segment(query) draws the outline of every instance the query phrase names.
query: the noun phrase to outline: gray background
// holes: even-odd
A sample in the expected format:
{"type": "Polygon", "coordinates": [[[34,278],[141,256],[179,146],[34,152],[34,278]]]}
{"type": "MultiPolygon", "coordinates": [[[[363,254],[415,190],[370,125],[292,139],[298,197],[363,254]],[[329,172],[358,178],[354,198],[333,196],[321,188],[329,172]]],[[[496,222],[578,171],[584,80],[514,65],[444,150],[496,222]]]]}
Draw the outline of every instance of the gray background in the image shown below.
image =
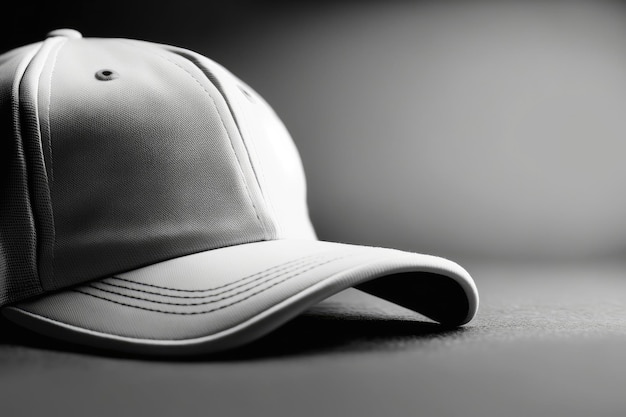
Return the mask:
{"type": "Polygon", "coordinates": [[[40,39],[51,29],[73,26],[87,36],[122,36],[168,43],[193,49],[220,62],[262,94],[282,117],[300,150],[308,178],[311,216],[321,239],[388,246],[446,256],[461,263],[474,276],[481,295],[481,308],[475,321],[462,329],[446,331],[403,309],[353,291],[334,297],[265,339],[230,354],[183,361],[162,361],[112,355],[52,342],[0,321],[0,409],[11,415],[150,415],[193,414],[232,415],[609,416],[626,416],[626,366],[622,357],[626,347],[626,232],[623,219],[626,208],[624,153],[626,149],[626,4],[613,1],[330,1],[290,2],[241,0],[226,2],[116,3],[18,4],[13,18],[0,28],[3,50],[40,39]]]}
{"type": "Polygon", "coordinates": [[[285,121],[301,151],[309,181],[311,214],[322,238],[392,246],[453,256],[556,259],[622,255],[626,245],[623,216],[626,211],[626,194],[619,189],[626,172],[624,161],[626,129],[626,8],[607,2],[471,2],[381,3],[346,5],[300,11],[288,18],[269,14],[258,21],[254,36],[239,36],[231,52],[220,58],[269,100],[285,121]]]}

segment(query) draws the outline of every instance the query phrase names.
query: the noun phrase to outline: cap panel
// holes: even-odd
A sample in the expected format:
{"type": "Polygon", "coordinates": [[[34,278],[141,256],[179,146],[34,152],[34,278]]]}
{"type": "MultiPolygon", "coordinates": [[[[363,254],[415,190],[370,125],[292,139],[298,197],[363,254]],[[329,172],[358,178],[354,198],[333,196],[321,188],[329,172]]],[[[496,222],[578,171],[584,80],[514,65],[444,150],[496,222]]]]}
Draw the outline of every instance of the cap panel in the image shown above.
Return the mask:
{"type": "Polygon", "coordinates": [[[198,65],[217,86],[229,105],[249,154],[257,180],[262,191],[264,200],[272,214],[277,231],[277,238],[315,239],[316,235],[309,218],[306,196],[306,184],[304,171],[298,151],[287,129],[268,103],[250,87],[222,66],[208,58],[193,52],[179,48],[163,46],[165,48],[186,57],[198,65]]]}
{"type": "Polygon", "coordinates": [[[22,141],[19,111],[20,104],[19,95],[19,86],[24,73],[41,44],[39,43],[8,52],[0,57],[0,128],[2,132],[0,136],[0,215],[0,305],[40,293],[42,289],[38,278],[37,267],[37,238],[29,188],[29,176],[24,146],[22,141]]]}
{"type": "Polygon", "coordinates": [[[174,50],[165,48],[161,45],[149,42],[126,39],[122,41],[147,51],[151,51],[155,54],[175,64],[186,71],[201,84],[207,84],[213,93],[215,104],[229,133],[230,142],[251,202],[259,220],[265,232],[265,238],[269,240],[277,238],[276,225],[275,220],[270,211],[270,207],[264,197],[252,163],[254,159],[250,149],[242,137],[238,127],[233,108],[229,106],[228,99],[224,94],[219,80],[197,63],[174,50]]]}
{"type": "Polygon", "coordinates": [[[58,288],[199,251],[265,239],[265,231],[233,147],[234,125],[218,92],[206,78],[200,79],[178,63],[122,40],[74,39],[68,41],[59,53],[51,76],[49,118],[53,178],[50,185],[56,231],[53,276],[41,278],[45,288],[58,288]],[[95,76],[102,70],[110,71],[118,76],[109,80],[100,80],[95,76]]]}

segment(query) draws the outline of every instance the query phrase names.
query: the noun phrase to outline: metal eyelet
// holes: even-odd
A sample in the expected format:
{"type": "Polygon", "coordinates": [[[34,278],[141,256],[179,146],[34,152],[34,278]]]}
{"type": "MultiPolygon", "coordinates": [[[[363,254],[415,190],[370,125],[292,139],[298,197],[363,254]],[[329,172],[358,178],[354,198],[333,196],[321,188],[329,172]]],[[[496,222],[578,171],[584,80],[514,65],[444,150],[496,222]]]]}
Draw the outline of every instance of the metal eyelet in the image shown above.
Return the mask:
{"type": "Polygon", "coordinates": [[[95,73],[95,78],[101,81],[108,81],[113,80],[119,77],[118,73],[112,70],[107,69],[103,69],[98,71],[95,73]]]}

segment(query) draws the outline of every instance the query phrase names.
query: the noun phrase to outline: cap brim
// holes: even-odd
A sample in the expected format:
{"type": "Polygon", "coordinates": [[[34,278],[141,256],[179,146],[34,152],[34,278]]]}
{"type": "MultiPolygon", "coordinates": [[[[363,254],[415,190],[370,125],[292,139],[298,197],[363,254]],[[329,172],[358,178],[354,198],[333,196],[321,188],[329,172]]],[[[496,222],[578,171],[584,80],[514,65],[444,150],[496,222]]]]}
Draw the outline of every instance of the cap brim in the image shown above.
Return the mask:
{"type": "Polygon", "coordinates": [[[252,243],[212,250],[169,260],[3,308],[4,316],[18,324],[47,335],[77,343],[116,350],[146,354],[192,354],[213,352],[241,345],[264,335],[318,302],[352,286],[412,309],[445,325],[453,326],[465,324],[473,318],[478,306],[478,294],[471,276],[459,265],[443,258],[395,250],[318,241],[277,240],[252,243]]]}

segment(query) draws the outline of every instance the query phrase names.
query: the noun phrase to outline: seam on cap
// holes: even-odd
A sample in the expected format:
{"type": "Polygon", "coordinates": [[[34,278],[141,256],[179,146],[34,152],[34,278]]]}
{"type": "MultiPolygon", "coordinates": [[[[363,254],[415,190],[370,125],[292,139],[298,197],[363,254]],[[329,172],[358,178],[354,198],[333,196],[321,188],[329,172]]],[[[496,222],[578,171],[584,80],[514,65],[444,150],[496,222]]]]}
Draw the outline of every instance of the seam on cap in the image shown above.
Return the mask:
{"type": "Polygon", "coordinates": [[[158,53],[150,48],[140,48],[133,43],[123,39],[119,39],[125,43],[143,51],[148,51],[162,59],[174,65],[179,68],[191,77],[207,95],[211,100],[229,140],[230,145],[236,160],[239,170],[248,198],[253,209],[259,225],[263,232],[264,239],[268,238],[268,232],[263,221],[262,221],[248,185],[248,182],[242,167],[240,159],[234,146],[232,137],[225,123],[221,113],[213,97],[203,84],[189,71],[178,63],[158,53]]]}
{"type": "MultiPolygon", "coordinates": [[[[13,73],[13,78],[10,90],[11,95],[10,99],[11,121],[15,137],[19,143],[20,150],[25,156],[25,150],[20,113],[21,102],[20,91],[20,85],[27,70],[32,61],[42,48],[43,42],[34,50],[26,52],[26,56],[20,57],[20,61],[13,73]]],[[[24,155],[24,180],[28,189],[26,203],[30,216],[33,221],[34,239],[34,268],[28,270],[35,275],[26,280],[29,282],[28,288],[33,286],[36,288],[29,288],[23,293],[18,293],[22,297],[27,297],[43,293],[43,287],[39,274],[37,262],[38,256],[38,241],[37,230],[34,221],[34,212],[30,186],[29,188],[31,174],[26,164],[26,158],[24,155]]],[[[0,294],[0,304],[6,300],[10,301],[18,301],[10,291],[5,294],[0,294]]],[[[18,285],[9,280],[16,288],[24,288],[26,283],[22,282],[18,285]]]]}
{"type": "MultiPolygon", "coordinates": [[[[64,38],[55,49],[53,54],[50,58],[52,62],[52,66],[50,70],[50,74],[48,82],[48,101],[46,111],[47,137],[47,143],[49,151],[50,163],[50,175],[48,179],[48,187],[51,200],[52,200],[52,186],[54,182],[54,164],[52,140],[51,124],[50,120],[52,95],[52,78],[56,67],[58,55],[60,50],[67,42],[67,38],[64,38]]],[[[54,279],[55,273],[55,249],[57,246],[57,234],[54,225],[54,213],[51,201],[51,209],[53,225],[53,246],[50,252],[50,270],[51,278],[54,279]]]]}
{"type": "MultiPolygon", "coordinates": [[[[29,194],[32,201],[32,209],[34,224],[37,236],[37,251],[36,260],[38,275],[42,289],[46,290],[48,281],[54,277],[53,270],[54,249],[56,240],[48,172],[47,143],[42,133],[42,120],[45,110],[40,107],[40,93],[43,80],[42,76],[48,67],[51,57],[66,40],[62,38],[48,38],[40,47],[32,58],[19,81],[18,90],[19,98],[18,109],[20,119],[26,120],[26,129],[20,129],[21,141],[29,146],[25,149],[27,160],[29,194]]],[[[19,124],[24,125],[24,120],[19,124]]]]}
{"type": "MultiPolygon", "coordinates": [[[[280,264],[274,266],[250,275],[241,278],[223,285],[220,285],[212,288],[188,290],[138,282],[116,276],[105,279],[113,279],[118,280],[139,286],[182,293],[197,293],[221,290],[227,287],[238,284],[243,281],[256,277],[260,275],[269,273],[274,270],[279,271],[290,267],[296,264],[305,263],[310,260],[325,256],[327,254],[318,254],[305,256],[280,264]]],[[[118,284],[118,287],[136,291],[145,292],[157,295],[170,296],[167,294],[159,293],[142,290],[126,286],[122,286],[118,284]]],[[[104,283],[107,285],[113,285],[109,283],[102,280],[97,283],[104,283]]],[[[182,298],[187,298],[183,296],[175,296],[182,298]]],[[[194,298],[196,297],[190,296],[189,298],[194,298]]]]}
{"type": "Polygon", "coordinates": [[[54,183],[54,162],[53,153],[52,138],[50,118],[51,111],[52,91],[52,79],[56,68],[57,60],[60,49],[64,46],[68,39],[64,39],[64,41],[58,45],[54,52],[53,56],[51,57],[52,65],[50,71],[50,75],[48,81],[49,86],[48,97],[48,104],[46,109],[47,135],[47,143],[49,148],[50,154],[50,176],[49,181],[54,183]]]}
{"type": "Polygon", "coordinates": [[[71,290],[72,291],[96,298],[124,306],[152,312],[175,315],[193,315],[206,314],[221,310],[243,302],[280,284],[303,274],[309,271],[320,267],[326,264],[345,258],[345,256],[343,257],[335,258],[301,271],[295,274],[286,277],[276,282],[269,286],[252,293],[243,298],[224,305],[207,310],[194,312],[179,312],[156,309],[130,304],[111,299],[104,296],[92,294],[78,289],[71,290]]]}

